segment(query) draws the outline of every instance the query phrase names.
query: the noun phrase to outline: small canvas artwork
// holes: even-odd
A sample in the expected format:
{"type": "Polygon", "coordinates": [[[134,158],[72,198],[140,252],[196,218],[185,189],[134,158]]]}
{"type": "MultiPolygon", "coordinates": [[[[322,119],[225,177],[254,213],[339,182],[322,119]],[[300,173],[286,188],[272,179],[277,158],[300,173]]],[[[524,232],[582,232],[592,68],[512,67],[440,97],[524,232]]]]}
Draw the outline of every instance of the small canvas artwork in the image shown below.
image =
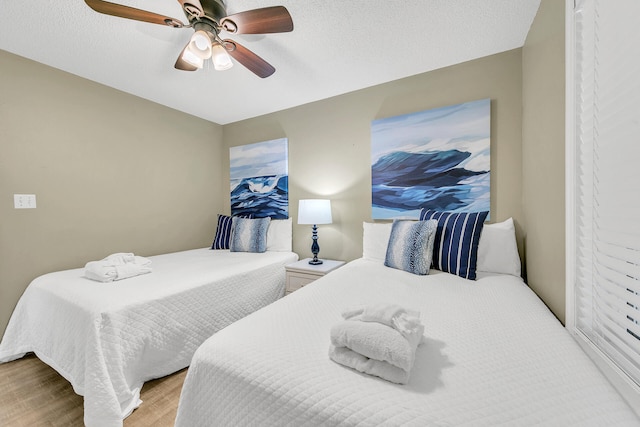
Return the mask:
{"type": "Polygon", "coordinates": [[[372,219],[394,219],[399,218],[418,219],[421,208],[458,212],[489,211],[490,207],[490,99],[475,101],[388,118],[373,121],[371,126],[372,204],[372,219]]]}
{"type": "Polygon", "coordinates": [[[278,139],[234,147],[230,147],[230,175],[231,215],[251,215],[255,218],[270,217],[274,219],[288,219],[288,138],[278,139]]]}

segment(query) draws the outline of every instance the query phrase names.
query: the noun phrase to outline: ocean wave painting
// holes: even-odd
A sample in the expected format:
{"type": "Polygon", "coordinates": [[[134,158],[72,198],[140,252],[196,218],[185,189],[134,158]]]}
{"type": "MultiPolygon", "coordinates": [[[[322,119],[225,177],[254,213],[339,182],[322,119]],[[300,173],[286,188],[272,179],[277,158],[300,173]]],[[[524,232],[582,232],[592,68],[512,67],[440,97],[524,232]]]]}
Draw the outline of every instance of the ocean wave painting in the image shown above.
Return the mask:
{"type": "Polygon", "coordinates": [[[288,219],[288,138],[283,138],[230,148],[230,181],[231,215],[253,215],[254,218],[267,217],[274,219],[288,219]]]}
{"type": "Polygon", "coordinates": [[[490,210],[490,98],[373,121],[371,129],[372,141],[372,219],[418,218],[421,208],[425,208],[458,212],[490,210]]]}

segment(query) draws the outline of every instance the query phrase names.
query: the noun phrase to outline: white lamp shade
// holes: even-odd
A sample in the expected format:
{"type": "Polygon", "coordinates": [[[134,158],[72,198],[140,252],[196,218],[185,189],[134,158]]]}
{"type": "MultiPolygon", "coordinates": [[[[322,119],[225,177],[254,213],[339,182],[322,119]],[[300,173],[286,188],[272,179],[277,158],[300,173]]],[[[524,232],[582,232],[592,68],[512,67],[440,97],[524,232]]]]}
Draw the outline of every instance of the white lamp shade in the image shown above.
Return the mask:
{"type": "Polygon", "coordinates": [[[185,49],[182,55],[182,60],[200,69],[203,68],[203,59],[194,53],[188,48],[186,49],[185,49]]]}
{"type": "Polygon", "coordinates": [[[202,59],[205,60],[210,58],[212,54],[212,42],[210,37],[206,32],[202,30],[198,30],[191,37],[188,49],[195,55],[196,55],[202,59]]]}
{"type": "Polygon", "coordinates": [[[212,61],[216,70],[227,70],[233,66],[231,59],[224,47],[219,44],[215,44],[212,48],[212,61]]]}
{"type": "Polygon", "coordinates": [[[298,224],[311,224],[315,225],[320,224],[328,224],[332,223],[331,206],[330,200],[324,199],[305,199],[299,201],[298,218],[298,224]]]}

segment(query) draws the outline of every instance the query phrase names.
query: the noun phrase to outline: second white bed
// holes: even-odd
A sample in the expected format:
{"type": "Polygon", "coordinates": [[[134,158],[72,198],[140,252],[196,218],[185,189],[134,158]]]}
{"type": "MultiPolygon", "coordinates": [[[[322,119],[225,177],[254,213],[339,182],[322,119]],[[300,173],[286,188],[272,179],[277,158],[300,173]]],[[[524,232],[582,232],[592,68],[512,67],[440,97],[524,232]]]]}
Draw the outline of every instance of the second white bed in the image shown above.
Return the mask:
{"type": "Polygon", "coordinates": [[[95,282],[84,277],[84,269],[75,269],[46,274],[34,280],[26,290],[15,309],[0,346],[0,363],[19,358],[31,351],[70,381],[76,393],[84,396],[85,424],[92,426],[120,426],[124,418],[140,404],[140,389],[145,381],[172,373],[188,366],[196,349],[206,338],[235,321],[281,297],[285,286],[285,265],[298,260],[296,253],[268,251],[264,253],[231,252],[224,250],[198,249],[150,257],[154,272],[110,283],[95,282]]]}
{"type": "Polygon", "coordinates": [[[427,276],[419,276],[386,267],[380,263],[360,258],[237,322],[209,339],[197,350],[187,375],[179,405],[177,427],[215,426],[330,426],[532,426],[638,426],[640,422],[621,396],[617,393],[560,323],[521,279],[510,275],[490,275],[472,282],[450,274],[433,271],[427,276]],[[331,327],[342,319],[341,314],[347,307],[390,302],[420,311],[427,341],[418,348],[408,385],[399,385],[355,371],[333,362],[328,355],[331,327]]]}

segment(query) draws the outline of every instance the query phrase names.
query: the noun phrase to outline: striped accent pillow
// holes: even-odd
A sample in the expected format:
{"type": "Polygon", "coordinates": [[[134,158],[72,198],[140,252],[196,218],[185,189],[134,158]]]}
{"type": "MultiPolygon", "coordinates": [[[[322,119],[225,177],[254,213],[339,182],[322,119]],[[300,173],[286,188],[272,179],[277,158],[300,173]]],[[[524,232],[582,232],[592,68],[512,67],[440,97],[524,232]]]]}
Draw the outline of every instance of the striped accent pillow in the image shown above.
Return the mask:
{"type": "Polygon", "coordinates": [[[413,274],[422,275],[428,275],[431,264],[435,233],[437,226],[437,221],[433,220],[427,221],[419,221],[397,220],[392,224],[384,265],[389,267],[406,271],[413,274]]]}
{"type": "Polygon", "coordinates": [[[229,249],[229,243],[231,231],[232,217],[230,216],[218,214],[218,219],[215,237],[212,245],[211,249],[217,250],[222,249],[229,249]]]}
{"type": "MultiPolygon", "coordinates": [[[[218,218],[216,232],[211,248],[215,250],[222,249],[229,249],[230,240],[232,223],[232,217],[227,215],[218,214],[218,218]]],[[[252,216],[241,216],[244,217],[249,218],[252,216]]]]}
{"type": "Polygon", "coordinates": [[[267,234],[271,218],[269,217],[255,219],[251,219],[238,217],[233,217],[232,224],[232,230],[229,247],[231,252],[246,252],[261,253],[266,251],[267,245],[267,234]]]}
{"type": "Polygon", "coordinates": [[[451,273],[470,280],[475,280],[478,248],[479,241],[484,222],[489,211],[465,213],[444,212],[425,209],[421,209],[420,220],[436,219],[438,223],[433,250],[433,267],[442,271],[451,273]]]}

